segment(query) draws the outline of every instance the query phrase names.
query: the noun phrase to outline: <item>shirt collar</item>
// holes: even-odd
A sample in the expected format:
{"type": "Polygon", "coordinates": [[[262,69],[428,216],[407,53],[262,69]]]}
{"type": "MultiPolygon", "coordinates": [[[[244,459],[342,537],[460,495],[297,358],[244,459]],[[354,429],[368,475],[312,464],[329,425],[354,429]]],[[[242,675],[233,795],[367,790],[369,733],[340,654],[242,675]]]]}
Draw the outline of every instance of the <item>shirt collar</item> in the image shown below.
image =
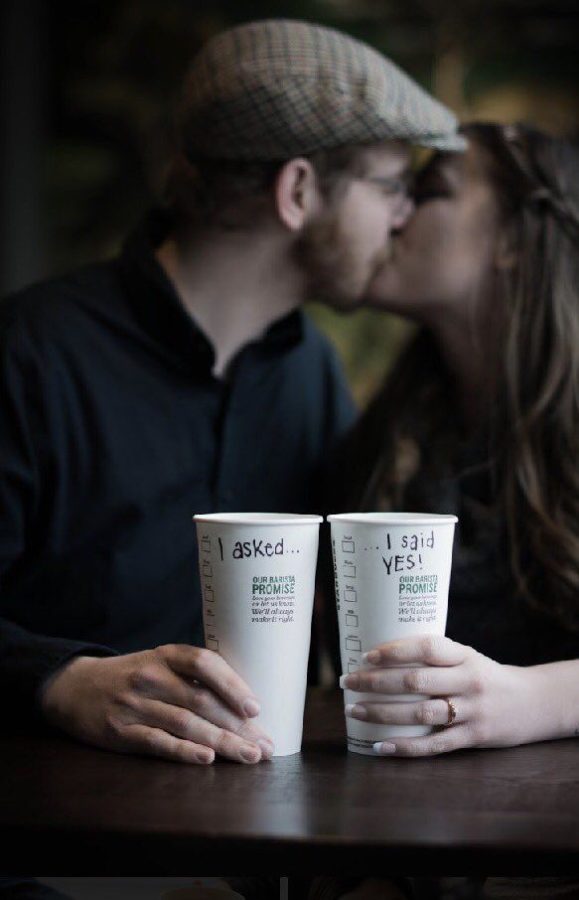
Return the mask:
{"type": "MultiPolygon", "coordinates": [[[[172,222],[170,213],[162,209],[154,209],[148,212],[124,243],[118,263],[121,277],[135,316],[151,338],[169,352],[173,361],[188,370],[211,372],[216,357],[212,345],[185,308],[167,275],[155,256],[155,251],[170,231],[172,222]]],[[[278,352],[296,346],[304,337],[304,313],[300,310],[296,310],[271,325],[262,337],[254,345],[266,351],[271,350],[278,352]]]]}

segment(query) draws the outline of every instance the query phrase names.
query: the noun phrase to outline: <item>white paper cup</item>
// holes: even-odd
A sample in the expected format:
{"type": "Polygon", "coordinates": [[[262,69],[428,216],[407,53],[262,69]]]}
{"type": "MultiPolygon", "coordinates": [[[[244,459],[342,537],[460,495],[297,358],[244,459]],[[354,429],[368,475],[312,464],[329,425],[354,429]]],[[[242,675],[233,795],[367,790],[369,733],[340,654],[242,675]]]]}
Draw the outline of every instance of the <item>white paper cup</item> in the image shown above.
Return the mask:
{"type": "Polygon", "coordinates": [[[249,513],[219,513],[196,516],[206,647],[218,652],[249,685],[259,700],[262,712],[255,719],[274,741],[274,756],[284,756],[300,752],[301,746],[319,533],[320,516],[249,513]]]}
{"type": "MultiPolygon", "coordinates": [[[[331,526],[342,670],[345,675],[361,669],[372,669],[371,664],[362,664],[362,654],[387,641],[424,634],[445,634],[454,532],[457,516],[405,513],[347,513],[327,517],[331,526]]],[[[432,732],[431,726],[413,725],[380,725],[346,717],[348,750],[374,756],[373,746],[375,742],[401,736],[421,736],[432,732]]],[[[420,695],[387,695],[357,692],[344,689],[344,705],[359,702],[413,702],[424,698],[420,695]]]]}

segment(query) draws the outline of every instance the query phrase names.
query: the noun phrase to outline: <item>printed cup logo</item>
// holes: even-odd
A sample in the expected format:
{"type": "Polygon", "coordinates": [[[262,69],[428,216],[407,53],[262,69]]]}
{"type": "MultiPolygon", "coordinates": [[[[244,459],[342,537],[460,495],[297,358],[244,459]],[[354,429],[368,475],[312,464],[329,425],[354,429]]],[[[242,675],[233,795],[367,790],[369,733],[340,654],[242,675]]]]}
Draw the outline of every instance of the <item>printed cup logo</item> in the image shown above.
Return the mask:
{"type": "Polygon", "coordinates": [[[282,624],[288,624],[294,622],[295,604],[296,599],[295,594],[296,580],[294,575],[286,575],[284,576],[254,576],[252,588],[253,601],[252,608],[252,622],[274,622],[282,624]]]}
{"type": "MultiPolygon", "coordinates": [[[[457,520],[455,516],[390,513],[356,513],[327,517],[331,524],[336,598],[340,635],[340,645],[343,674],[350,674],[363,667],[362,654],[382,643],[399,638],[428,633],[445,634],[454,526],[457,520]]],[[[379,726],[347,718],[348,747],[355,752],[373,754],[373,742],[400,735],[416,735],[428,733],[430,729],[423,726],[379,726]]],[[[345,690],[345,703],[368,700],[390,702],[410,702],[423,699],[419,696],[363,694],[345,690]]]]}
{"type": "Polygon", "coordinates": [[[258,722],[275,742],[275,755],[286,755],[300,751],[301,743],[319,530],[321,517],[292,515],[232,513],[195,516],[197,528],[205,639],[207,648],[220,653],[248,684],[260,701],[261,711],[258,722]]]}

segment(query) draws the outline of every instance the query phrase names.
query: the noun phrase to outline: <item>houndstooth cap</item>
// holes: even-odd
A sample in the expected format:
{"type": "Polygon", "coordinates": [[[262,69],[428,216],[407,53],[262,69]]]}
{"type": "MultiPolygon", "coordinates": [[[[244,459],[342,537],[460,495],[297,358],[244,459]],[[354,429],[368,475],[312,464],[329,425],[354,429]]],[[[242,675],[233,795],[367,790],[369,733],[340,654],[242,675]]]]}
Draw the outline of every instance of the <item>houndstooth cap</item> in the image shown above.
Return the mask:
{"type": "Polygon", "coordinates": [[[467,142],[456,133],[457,121],[453,113],[427,93],[385,56],[363,43],[333,29],[299,21],[281,19],[250,22],[218,34],[204,46],[194,60],[183,85],[180,121],[185,153],[191,158],[254,160],[283,160],[327,148],[397,139],[449,151],[463,151],[467,142]]]}

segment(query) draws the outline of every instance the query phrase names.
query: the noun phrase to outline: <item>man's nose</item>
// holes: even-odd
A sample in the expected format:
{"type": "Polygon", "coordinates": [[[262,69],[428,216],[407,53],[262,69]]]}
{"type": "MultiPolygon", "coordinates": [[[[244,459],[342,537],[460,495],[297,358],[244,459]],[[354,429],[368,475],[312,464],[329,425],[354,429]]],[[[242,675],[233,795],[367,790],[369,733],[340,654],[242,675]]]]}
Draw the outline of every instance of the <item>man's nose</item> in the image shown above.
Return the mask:
{"type": "Polygon", "coordinates": [[[415,208],[414,199],[410,196],[406,196],[399,210],[393,220],[393,229],[402,229],[406,224],[408,220],[414,212],[415,208]]]}

